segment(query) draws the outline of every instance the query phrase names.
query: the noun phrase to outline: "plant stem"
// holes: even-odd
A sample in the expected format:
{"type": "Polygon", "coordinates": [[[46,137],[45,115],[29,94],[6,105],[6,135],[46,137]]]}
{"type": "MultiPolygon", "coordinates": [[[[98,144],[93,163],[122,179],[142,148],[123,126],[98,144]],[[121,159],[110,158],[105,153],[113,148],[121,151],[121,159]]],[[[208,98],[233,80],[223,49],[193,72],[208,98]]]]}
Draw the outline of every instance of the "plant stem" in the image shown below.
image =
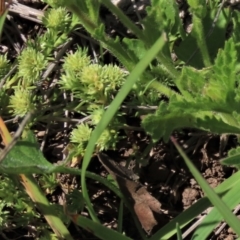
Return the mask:
{"type": "Polygon", "coordinates": [[[205,36],[202,22],[201,18],[200,18],[195,15],[193,15],[193,23],[196,35],[196,40],[198,44],[199,49],[200,49],[203,59],[204,64],[206,67],[210,67],[212,65],[211,62],[209,54],[206,43],[206,39],[205,36]]]}
{"type": "Polygon", "coordinates": [[[117,7],[109,0],[101,0],[106,7],[113,13],[116,15],[126,28],[130,29],[135,36],[142,41],[146,43],[146,39],[147,40],[142,32],[121,10],[117,7]]]}
{"type": "Polygon", "coordinates": [[[173,97],[171,96],[176,96],[178,98],[182,98],[182,96],[178,93],[165,85],[155,80],[156,81],[151,82],[149,87],[150,87],[157,90],[158,91],[169,98],[173,97]]]}
{"type": "Polygon", "coordinates": [[[72,240],[73,240],[68,230],[61,220],[57,215],[57,214],[49,203],[44,194],[33,177],[34,176],[28,175],[20,174],[20,178],[26,190],[26,191],[33,201],[36,203],[37,207],[44,216],[49,225],[57,236],[61,239],[72,240]]]}
{"type": "Polygon", "coordinates": [[[176,70],[176,69],[171,60],[165,57],[161,51],[156,57],[164,66],[169,74],[174,78],[172,79],[178,79],[176,78],[180,77],[180,72],[176,70]]]}

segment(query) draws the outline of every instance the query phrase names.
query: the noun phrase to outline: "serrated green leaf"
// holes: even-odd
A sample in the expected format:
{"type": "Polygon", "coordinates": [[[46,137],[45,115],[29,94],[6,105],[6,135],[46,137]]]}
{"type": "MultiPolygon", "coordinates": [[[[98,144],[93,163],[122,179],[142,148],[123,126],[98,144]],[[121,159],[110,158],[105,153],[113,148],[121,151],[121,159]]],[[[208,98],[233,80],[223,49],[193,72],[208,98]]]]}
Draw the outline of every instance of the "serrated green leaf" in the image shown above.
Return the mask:
{"type": "Polygon", "coordinates": [[[146,53],[147,50],[146,49],[142,41],[141,41],[137,39],[133,39],[125,38],[124,37],[123,42],[125,45],[126,49],[128,49],[128,51],[132,51],[136,56],[138,60],[142,59],[142,58],[146,53]]]}
{"type": "Polygon", "coordinates": [[[215,58],[215,63],[213,67],[215,81],[218,83],[218,89],[220,89],[222,93],[226,93],[231,90],[235,89],[235,83],[236,79],[235,74],[236,76],[236,70],[237,52],[235,48],[235,44],[233,41],[233,39],[229,39],[229,40],[225,42],[225,45],[223,50],[219,50],[219,52],[216,59],[215,58]],[[222,91],[223,88],[226,91],[222,91]]]}
{"type": "Polygon", "coordinates": [[[168,1],[162,0],[157,4],[160,4],[163,17],[164,21],[164,25],[166,33],[172,34],[172,36],[181,35],[182,39],[185,39],[186,35],[185,31],[184,31],[182,22],[179,16],[179,9],[177,5],[175,0],[168,1]]]}
{"type": "Polygon", "coordinates": [[[148,39],[148,43],[149,45],[154,43],[156,40],[161,34],[163,27],[164,27],[163,22],[163,18],[161,8],[161,0],[153,0],[151,6],[146,7],[147,15],[143,20],[144,29],[143,32],[147,39],[148,39]]]}
{"type": "MultiPolygon", "coordinates": [[[[165,104],[161,104],[159,108],[155,114],[151,114],[144,118],[142,125],[146,132],[151,135],[153,141],[155,142],[162,138],[167,142],[172,131],[179,129],[188,127],[194,128],[198,128],[207,131],[213,132],[218,134],[229,133],[236,134],[240,133],[240,127],[238,123],[236,118],[232,114],[220,113],[211,111],[211,109],[224,108],[224,103],[217,103],[217,104],[213,101],[207,101],[197,102],[189,102],[184,100],[178,101],[180,100],[175,99],[175,101],[170,102],[169,105],[165,104]]],[[[196,100],[202,101],[198,97],[196,100]]]]}
{"type": "Polygon", "coordinates": [[[100,23],[99,22],[99,14],[100,2],[98,1],[93,0],[89,0],[87,1],[79,1],[82,2],[86,2],[86,3],[88,10],[88,14],[93,22],[96,24],[100,23]]]}
{"type": "Polygon", "coordinates": [[[221,115],[221,113],[219,117],[213,115],[211,116],[207,116],[201,119],[197,119],[196,124],[201,128],[205,130],[219,134],[229,133],[230,134],[235,134],[240,133],[240,128],[233,125],[231,125],[227,122],[224,122],[221,115]]]}
{"type": "Polygon", "coordinates": [[[236,50],[237,52],[237,66],[239,72],[240,66],[240,43],[239,45],[240,41],[240,30],[239,32],[240,26],[240,12],[235,10],[235,12],[234,10],[232,14],[233,26],[233,32],[232,37],[234,41],[236,50]]]}
{"type": "Polygon", "coordinates": [[[228,152],[228,157],[225,158],[221,160],[221,164],[226,165],[232,165],[236,166],[238,165],[239,167],[240,163],[240,147],[236,147],[238,148],[232,149],[228,152]]]}
{"type": "Polygon", "coordinates": [[[195,125],[195,118],[190,114],[183,114],[182,112],[178,112],[178,113],[174,112],[174,113],[163,114],[159,115],[158,114],[152,115],[148,115],[142,122],[142,126],[145,130],[147,133],[151,135],[153,141],[156,142],[160,139],[163,138],[164,141],[167,142],[173,130],[182,128],[187,127],[194,127],[195,125]]]}
{"type": "Polygon", "coordinates": [[[206,76],[209,71],[210,70],[200,70],[198,71],[197,69],[190,67],[183,67],[181,74],[181,76],[176,80],[176,84],[178,87],[180,91],[186,100],[192,100],[197,97],[195,96],[201,95],[199,96],[204,95],[204,88],[206,84],[207,80],[206,81],[206,76]]]}

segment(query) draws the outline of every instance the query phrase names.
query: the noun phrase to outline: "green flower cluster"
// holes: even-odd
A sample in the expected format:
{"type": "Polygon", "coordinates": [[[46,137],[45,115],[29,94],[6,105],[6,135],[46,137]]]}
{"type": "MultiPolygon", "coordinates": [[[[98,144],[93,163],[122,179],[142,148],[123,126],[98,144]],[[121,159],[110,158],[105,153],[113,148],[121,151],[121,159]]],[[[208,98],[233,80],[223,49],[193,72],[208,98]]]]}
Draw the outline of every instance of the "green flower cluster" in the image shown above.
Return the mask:
{"type": "MultiPolygon", "coordinates": [[[[117,143],[121,138],[118,133],[118,127],[120,126],[120,122],[118,117],[117,117],[115,118],[114,118],[110,125],[105,129],[99,139],[97,140],[96,145],[97,149],[101,151],[104,150],[111,149],[115,149],[117,143]]],[[[74,149],[75,153],[75,155],[79,155],[83,156],[85,152],[86,147],[89,140],[92,132],[92,128],[90,128],[90,126],[86,124],[79,124],[71,133],[70,141],[75,144],[76,148],[74,149]]],[[[93,111],[91,117],[91,122],[93,126],[97,125],[98,123],[101,119],[104,112],[104,109],[98,108],[93,111]]]]}
{"type": "Polygon", "coordinates": [[[112,99],[113,94],[121,87],[125,79],[126,75],[119,67],[112,65],[107,65],[91,64],[90,59],[87,55],[87,50],[85,49],[83,50],[79,48],[73,55],[69,55],[65,58],[63,68],[66,73],[62,75],[60,83],[63,89],[72,91],[75,97],[79,98],[83,101],[93,103],[93,102],[104,105],[108,105],[112,99]]]}

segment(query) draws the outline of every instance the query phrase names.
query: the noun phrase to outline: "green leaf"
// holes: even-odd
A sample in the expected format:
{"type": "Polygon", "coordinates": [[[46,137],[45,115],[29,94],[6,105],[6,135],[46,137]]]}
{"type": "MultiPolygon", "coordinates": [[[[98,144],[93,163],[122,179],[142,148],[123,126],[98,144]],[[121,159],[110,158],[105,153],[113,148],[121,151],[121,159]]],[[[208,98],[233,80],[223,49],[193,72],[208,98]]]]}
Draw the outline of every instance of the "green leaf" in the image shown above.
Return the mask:
{"type": "Polygon", "coordinates": [[[177,222],[176,226],[177,234],[177,238],[178,240],[182,240],[183,238],[182,237],[182,233],[179,225],[177,222]]]}
{"type": "Polygon", "coordinates": [[[185,111],[180,108],[178,110],[166,112],[162,111],[163,112],[159,111],[155,114],[150,114],[142,120],[142,125],[146,132],[151,135],[153,141],[155,142],[162,138],[166,142],[167,142],[172,132],[175,130],[183,128],[198,128],[207,131],[213,132],[218,134],[229,133],[235,134],[240,132],[240,128],[234,125],[229,122],[225,122],[221,117],[221,113],[219,116],[214,116],[214,113],[207,111],[197,111],[197,109],[191,109],[185,111]]]}
{"type": "Polygon", "coordinates": [[[109,239],[126,240],[130,240],[130,238],[126,237],[124,234],[117,232],[112,229],[108,228],[85,217],[75,214],[77,215],[72,216],[74,223],[89,231],[95,236],[99,238],[104,240],[109,239]]]}
{"type": "MultiPolygon", "coordinates": [[[[192,237],[192,239],[197,240],[208,239],[208,237],[217,226],[218,224],[224,220],[223,218],[215,206],[211,211],[203,220],[198,227],[194,233],[192,237]]],[[[235,184],[235,186],[229,191],[225,194],[224,195],[220,195],[222,199],[230,209],[233,209],[239,204],[240,200],[240,186],[239,184],[235,184]]]]}
{"type": "Polygon", "coordinates": [[[232,38],[225,42],[224,50],[219,50],[216,60],[215,58],[215,63],[213,67],[214,75],[215,80],[211,80],[218,82],[218,87],[223,90],[222,93],[225,92],[225,93],[229,91],[234,90],[236,81],[236,72],[237,56],[237,52],[235,48],[235,44],[232,38]]]}
{"type": "Polygon", "coordinates": [[[7,11],[5,11],[0,17],[0,39],[1,41],[1,36],[2,32],[6,17],[7,17],[7,11]]]}
{"type": "Polygon", "coordinates": [[[133,39],[125,38],[124,37],[123,42],[125,46],[127,50],[128,48],[128,51],[132,51],[136,56],[138,60],[142,59],[142,58],[146,53],[147,50],[146,49],[143,42],[137,39],[133,39]]]}
{"type": "Polygon", "coordinates": [[[237,59],[238,71],[240,67],[240,43],[239,45],[240,41],[240,31],[239,33],[240,25],[240,15],[239,11],[235,11],[237,10],[233,11],[232,15],[233,25],[233,31],[232,29],[233,34],[232,37],[234,41],[237,53],[237,59]]]}
{"type": "Polygon", "coordinates": [[[100,2],[98,1],[92,0],[88,0],[86,1],[79,1],[80,3],[82,2],[86,2],[86,3],[88,10],[88,14],[93,22],[97,24],[99,23],[99,14],[100,2]]]}
{"type": "Polygon", "coordinates": [[[147,39],[149,40],[147,44],[152,44],[158,38],[162,31],[164,29],[167,34],[169,34],[169,36],[168,37],[177,35],[179,31],[180,35],[181,33],[182,38],[185,38],[185,32],[183,28],[181,20],[179,16],[179,12],[178,7],[175,1],[173,0],[165,1],[167,0],[152,0],[151,5],[146,8],[147,12],[147,16],[145,17],[143,21],[144,29],[144,33],[147,39]]]}
{"type": "MultiPolygon", "coordinates": [[[[181,43],[179,46],[175,45],[174,48],[174,52],[177,54],[178,58],[192,66],[200,69],[204,67],[202,56],[198,50],[198,46],[193,30],[181,43]]],[[[211,35],[207,38],[206,42],[209,54],[212,62],[216,56],[219,48],[223,48],[227,25],[229,20],[230,10],[225,8],[221,12],[211,35]]],[[[216,11],[210,10],[207,13],[206,18],[202,19],[205,36],[207,35],[212,26],[216,13],[216,11]]]]}
{"type": "Polygon", "coordinates": [[[207,116],[202,119],[197,119],[196,123],[197,125],[198,126],[207,131],[213,132],[218,134],[229,133],[235,134],[240,133],[240,128],[230,124],[230,122],[224,122],[221,118],[221,113],[220,115],[220,119],[219,117],[215,117],[214,114],[211,116],[207,116]]]}
{"type": "Polygon", "coordinates": [[[236,147],[238,148],[232,149],[228,152],[228,157],[225,158],[221,160],[221,164],[226,165],[236,165],[234,166],[240,165],[240,147],[236,147]]]}
{"type": "Polygon", "coordinates": [[[147,42],[148,46],[149,46],[155,42],[161,34],[164,26],[163,23],[163,16],[161,8],[161,4],[162,0],[153,0],[151,6],[146,7],[147,15],[143,20],[144,29],[143,32],[145,36],[148,40],[147,42]]]}
{"type": "Polygon", "coordinates": [[[173,130],[186,127],[194,127],[195,125],[195,118],[190,114],[184,113],[180,111],[178,112],[166,113],[165,114],[163,110],[160,115],[158,111],[155,115],[150,114],[142,121],[142,125],[146,132],[151,135],[153,141],[156,142],[163,137],[163,141],[167,142],[173,130]]]}
{"type": "MultiPolygon", "coordinates": [[[[177,5],[175,0],[165,1],[167,0],[162,0],[157,3],[158,4],[160,4],[163,17],[164,21],[164,28],[166,32],[167,33],[171,34],[174,38],[175,36],[180,34],[183,39],[185,39],[186,35],[184,28],[183,30],[183,25],[181,20],[180,18],[179,9],[177,5]]],[[[153,5],[152,7],[154,8],[155,6],[153,5]]]]}
{"type": "Polygon", "coordinates": [[[42,153],[39,149],[39,148],[38,144],[34,135],[31,131],[28,131],[25,139],[23,140],[18,141],[14,147],[12,149],[7,155],[4,160],[0,163],[0,170],[5,172],[6,173],[16,174],[25,173],[42,173],[46,171],[50,171],[48,170],[54,166],[48,162],[44,157],[42,153]]]}
{"type": "Polygon", "coordinates": [[[206,80],[206,76],[209,75],[209,70],[206,69],[202,70],[198,70],[194,68],[185,66],[182,70],[181,72],[181,76],[176,80],[176,84],[185,99],[190,101],[197,97],[195,96],[200,96],[204,95],[204,87],[207,81],[206,80]]]}

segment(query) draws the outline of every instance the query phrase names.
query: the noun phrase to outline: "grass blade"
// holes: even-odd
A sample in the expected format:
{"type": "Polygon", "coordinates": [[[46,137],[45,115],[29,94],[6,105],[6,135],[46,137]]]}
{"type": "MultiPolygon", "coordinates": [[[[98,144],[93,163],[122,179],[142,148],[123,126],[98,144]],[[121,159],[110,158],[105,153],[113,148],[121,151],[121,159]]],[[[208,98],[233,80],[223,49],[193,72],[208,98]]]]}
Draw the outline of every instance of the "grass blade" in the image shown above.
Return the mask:
{"type": "MultiPolygon", "coordinates": [[[[158,231],[151,237],[151,240],[167,239],[171,238],[175,233],[176,235],[176,223],[179,223],[179,225],[181,229],[197,216],[209,207],[211,206],[211,204],[208,198],[204,197],[198,201],[193,205],[175,218],[173,220],[158,231]]],[[[218,186],[215,189],[216,193],[223,197],[231,191],[236,185],[240,185],[240,170],[233,175],[218,186]]]]}
{"type": "Polygon", "coordinates": [[[228,207],[208,184],[206,180],[204,179],[196,168],[191,161],[183,151],[173,137],[172,141],[177,149],[184,160],[189,169],[205,193],[208,197],[211,202],[216,208],[223,217],[225,220],[234,231],[240,236],[240,222],[238,218],[234,215],[228,207]]]}
{"type": "MultiPolygon", "coordinates": [[[[203,220],[194,233],[193,238],[195,240],[207,239],[209,234],[213,231],[213,230],[223,219],[222,215],[219,212],[215,206],[211,211],[203,220]]],[[[240,200],[240,185],[236,183],[235,187],[228,192],[222,198],[222,199],[227,205],[230,209],[232,209],[236,207],[239,204],[240,200]]]]}
{"type": "Polygon", "coordinates": [[[94,222],[91,220],[80,215],[76,215],[78,214],[74,215],[70,215],[71,220],[77,225],[78,225],[90,232],[95,236],[99,238],[104,240],[109,239],[125,240],[129,240],[131,239],[118,232],[104,226],[99,223],[94,222]]]}

